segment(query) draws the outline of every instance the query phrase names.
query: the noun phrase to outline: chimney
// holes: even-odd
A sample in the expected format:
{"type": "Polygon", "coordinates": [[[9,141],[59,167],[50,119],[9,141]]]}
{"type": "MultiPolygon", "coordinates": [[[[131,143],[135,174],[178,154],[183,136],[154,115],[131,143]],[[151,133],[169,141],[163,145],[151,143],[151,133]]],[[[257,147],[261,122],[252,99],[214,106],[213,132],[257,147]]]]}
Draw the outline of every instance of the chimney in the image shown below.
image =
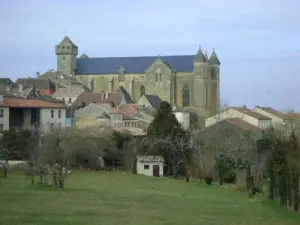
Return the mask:
{"type": "Polygon", "coordinates": [[[21,93],[23,92],[23,84],[18,84],[18,92],[21,93]]]}
{"type": "Polygon", "coordinates": [[[40,76],[40,72],[36,72],[36,78],[38,78],[40,76]]]}

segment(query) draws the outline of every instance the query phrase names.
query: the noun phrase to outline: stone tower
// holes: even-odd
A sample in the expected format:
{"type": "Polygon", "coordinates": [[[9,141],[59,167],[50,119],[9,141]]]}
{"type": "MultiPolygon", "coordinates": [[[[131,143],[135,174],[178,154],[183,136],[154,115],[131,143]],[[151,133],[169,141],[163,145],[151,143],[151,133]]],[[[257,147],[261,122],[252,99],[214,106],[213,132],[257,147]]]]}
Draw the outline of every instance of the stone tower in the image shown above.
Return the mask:
{"type": "Polygon", "coordinates": [[[193,106],[196,110],[198,114],[199,115],[203,116],[207,116],[211,115],[209,107],[210,103],[210,66],[209,62],[206,57],[203,53],[201,47],[199,47],[199,49],[193,60],[194,67],[193,82],[193,106]]]}
{"type": "Polygon", "coordinates": [[[65,74],[66,75],[74,75],[74,74],[76,67],[76,59],[78,52],[78,47],[72,42],[68,36],[65,36],[63,40],[57,45],[56,44],[55,50],[57,57],[57,70],[65,74]]]}
{"type": "Polygon", "coordinates": [[[219,113],[220,109],[220,62],[214,49],[209,59],[209,61],[211,68],[211,84],[210,103],[211,101],[210,109],[210,113],[213,115],[219,113]]]}

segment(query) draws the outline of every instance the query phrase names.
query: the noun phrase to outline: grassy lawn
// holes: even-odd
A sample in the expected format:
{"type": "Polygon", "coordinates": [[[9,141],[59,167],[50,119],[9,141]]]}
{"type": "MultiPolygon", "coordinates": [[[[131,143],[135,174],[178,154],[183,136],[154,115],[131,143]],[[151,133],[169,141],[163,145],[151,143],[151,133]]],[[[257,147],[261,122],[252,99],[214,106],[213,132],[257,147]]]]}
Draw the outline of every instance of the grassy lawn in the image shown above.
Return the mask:
{"type": "Polygon", "coordinates": [[[257,225],[285,225],[300,224],[300,217],[290,212],[286,212],[278,207],[278,204],[265,200],[265,196],[256,196],[254,201],[247,198],[245,193],[240,193],[230,188],[222,188],[217,185],[209,186],[196,182],[186,183],[180,180],[176,181],[171,179],[147,177],[114,172],[75,172],[66,184],[66,188],[62,189],[40,186],[31,187],[23,175],[15,174],[9,174],[9,179],[0,179],[0,224],[7,225],[90,225],[123,225],[173,225],[196,224],[213,225],[225,224],[232,225],[237,224],[242,225],[246,224],[257,225]]]}

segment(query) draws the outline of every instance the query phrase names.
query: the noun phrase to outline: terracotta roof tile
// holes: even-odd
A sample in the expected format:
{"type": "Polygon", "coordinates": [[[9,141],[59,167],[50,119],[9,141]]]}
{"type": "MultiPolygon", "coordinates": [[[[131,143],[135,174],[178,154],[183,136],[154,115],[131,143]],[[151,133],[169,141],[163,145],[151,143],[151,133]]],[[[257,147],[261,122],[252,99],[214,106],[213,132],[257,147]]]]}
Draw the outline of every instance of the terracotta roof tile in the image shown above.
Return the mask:
{"type": "Polygon", "coordinates": [[[241,128],[255,132],[261,132],[262,130],[258,127],[248,123],[240,119],[236,118],[229,118],[231,119],[227,119],[225,120],[231,123],[240,127],[241,128]]]}
{"type": "Polygon", "coordinates": [[[230,108],[238,111],[242,113],[257,119],[262,120],[270,120],[272,119],[268,117],[263,115],[256,112],[254,112],[247,108],[243,107],[232,107],[230,108]]]}
{"type": "Polygon", "coordinates": [[[66,107],[64,103],[51,102],[39,99],[32,99],[16,98],[4,97],[3,102],[0,102],[0,107],[19,108],[64,108],[66,107]]]}
{"type": "Polygon", "coordinates": [[[125,104],[123,105],[122,105],[118,107],[118,111],[121,112],[121,113],[131,117],[137,114],[138,110],[138,105],[134,104],[125,104]]]}
{"type": "Polygon", "coordinates": [[[73,103],[72,105],[77,106],[81,106],[83,101],[84,102],[86,106],[87,105],[91,103],[104,103],[111,102],[117,105],[121,102],[123,93],[119,92],[116,92],[108,93],[108,97],[106,100],[105,95],[105,93],[94,93],[82,92],[73,103]]]}
{"type": "Polygon", "coordinates": [[[284,113],[281,112],[273,108],[269,107],[264,107],[256,106],[256,107],[261,109],[271,114],[280,118],[283,118],[284,117],[284,113]]]}

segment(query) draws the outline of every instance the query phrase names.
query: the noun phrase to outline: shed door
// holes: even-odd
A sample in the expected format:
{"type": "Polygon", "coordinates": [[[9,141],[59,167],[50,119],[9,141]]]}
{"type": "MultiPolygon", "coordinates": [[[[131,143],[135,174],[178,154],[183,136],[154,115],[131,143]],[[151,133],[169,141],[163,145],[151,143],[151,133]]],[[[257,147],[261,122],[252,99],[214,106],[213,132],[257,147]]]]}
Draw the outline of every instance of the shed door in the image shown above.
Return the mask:
{"type": "Polygon", "coordinates": [[[153,165],[153,176],[158,177],[159,177],[160,171],[160,169],[159,165],[153,165]]]}

